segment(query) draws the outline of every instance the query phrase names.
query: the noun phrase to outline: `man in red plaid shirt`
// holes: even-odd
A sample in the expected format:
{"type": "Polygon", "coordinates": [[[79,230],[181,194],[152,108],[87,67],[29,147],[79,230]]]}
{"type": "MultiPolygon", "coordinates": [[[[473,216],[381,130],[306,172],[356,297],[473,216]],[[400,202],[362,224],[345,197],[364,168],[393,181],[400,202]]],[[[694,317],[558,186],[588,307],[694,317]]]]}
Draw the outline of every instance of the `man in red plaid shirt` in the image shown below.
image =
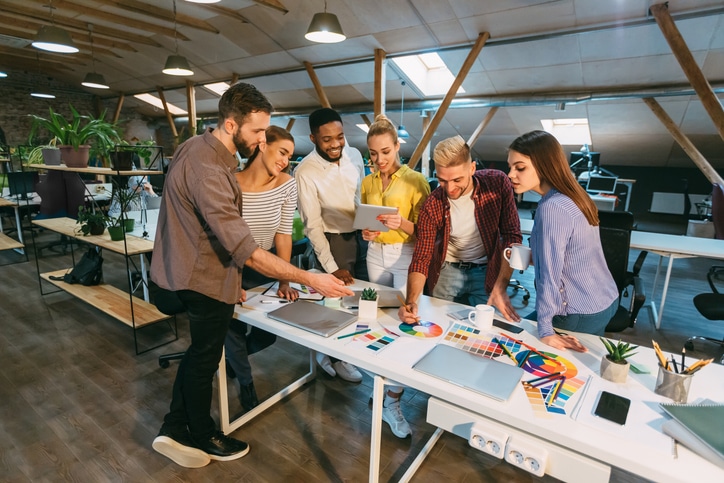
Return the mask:
{"type": "Polygon", "coordinates": [[[442,140],[434,150],[435,167],[440,186],[431,193],[421,210],[416,229],[416,243],[408,277],[406,305],[400,308],[399,317],[403,322],[412,322],[419,319],[417,301],[422,293],[444,299],[469,305],[487,304],[495,306],[507,320],[519,322],[520,318],[511,304],[506,290],[513,270],[507,263],[501,263],[503,250],[511,245],[522,241],[520,222],[510,181],[505,172],[487,169],[476,171],[470,153],[470,148],[460,136],[442,140]]]}

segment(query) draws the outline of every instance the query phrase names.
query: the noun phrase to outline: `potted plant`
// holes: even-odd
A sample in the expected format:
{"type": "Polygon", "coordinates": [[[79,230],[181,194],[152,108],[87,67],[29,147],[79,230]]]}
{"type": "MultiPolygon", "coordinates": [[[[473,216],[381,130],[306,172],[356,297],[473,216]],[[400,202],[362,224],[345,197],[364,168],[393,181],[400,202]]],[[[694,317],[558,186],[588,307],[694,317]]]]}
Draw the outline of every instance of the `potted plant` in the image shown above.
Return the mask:
{"type": "Polygon", "coordinates": [[[56,165],[60,165],[60,151],[56,145],[58,139],[54,136],[48,144],[32,148],[27,155],[27,159],[26,160],[27,164],[37,164],[56,165]]]}
{"type": "Polygon", "coordinates": [[[47,118],[31,114],[33,121],[30,136],[31,140],[40,128],[44,129],[57,138],[61,152],[61,160],[69,167],[87,167],[91,151],[97,155],[105,155],[113,145],[121,140],[114,124],[104,120],[105,111],[97,118],[87,115],[82,115],[70,104],[71,117],[68,121],[60,114],[49,108],[49,117],[47,118]]]}
{"type": "Polygon", "coordinates": [[[627,358],[633,355],[638,346],[633,346],[620,340],[616,344],[603,337],[599,337],[606,349],[608,353],[602,357],[600,369],[600,375],[605,379],[617,383],[622,383],[626,381],[630,366],[627,358]]]}
{"type": "Polygon", "coordinates": [[[108,222],[109,221],[107,215],[101,210],[90,210],[83,206],[80,206],[78,212],[77,224],[81,224],[79,229],[83,236],[94,235],[100,235],[104,232],[108,222]]]}
{"type": "Polygon", "coordinates": [[[124,213],[128,211],[132,204],[140,200],[140,187],[129,188],[114,186],[111,198],[110,206],[116,216],[111,217],[108,228],[112,240],[122,240],[124,232],[132,231],[135,227],[135,219],[124,217],[124,213]]]}
{"type": "Polygon", "coordinates": [[[362,319],[377,319],[377,293],[375,289],[368,287],[363,290],[360,297],[359,304],[358,317],[362,319]]]}

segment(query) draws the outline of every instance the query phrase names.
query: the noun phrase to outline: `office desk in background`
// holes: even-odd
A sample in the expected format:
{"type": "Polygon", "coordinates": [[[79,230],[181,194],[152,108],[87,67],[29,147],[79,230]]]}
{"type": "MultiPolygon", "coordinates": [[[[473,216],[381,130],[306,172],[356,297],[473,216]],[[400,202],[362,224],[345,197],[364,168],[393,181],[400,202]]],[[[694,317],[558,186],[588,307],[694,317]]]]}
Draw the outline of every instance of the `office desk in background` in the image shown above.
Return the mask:
{"type": "MultiPolygon", "coordinates": [[[[583,334],[579,336],[590,352],[581,354],[568,351],[553,351],[534,337],[535,325],[525,320],[521,324],[527,332],[507,335],[551,354],[558,353],[566,360],[557,360],[578,372],[578,377],[591,385],[588,391],[578,390],[565,403],[566,414],[549,413],[545,418],[533,407],[522,385],[518,385],[507,402],[500,402],[411,369],[415,362],[438,342],[440,338],[421,338],[401,334],[395,309],[380,311],[377,321],[364,321],[373,329],[385,328],[401,336],[378,352],[366,349],[352,339],[324,338],[268,318],[262,310],[237,306],[236,318],[308,348],[346,361],[374,374],[374,400],[371,425],[369,481],[378,481],[381,455],[381,416],[384,384],[401,384],[430,395],[427,420],[438,428],[400,481],[408,481],[445,430],[467,439],[474,424],[506,435],[509,443],[516,447],[546,454],[545,473],[565,481],[608,482],[612,465],[654,481],[691,481],[693,474],[700,481],[724,481],[724,470],[679,445],[677,459],[672,454],[672,442],[659,429],[665,418],[657,403],[670,401],[653,393],[656,377],[656,360],[653,350],[642,347],[631,360],[640,367],[649,368],[650,374],[631,374],[627,383],[619,385],[603,381],[598,375],[600,361],[605,349],[596,336],[583,334]],[[632,402],[629,423],[622,427],[595,417],[590,413],[599,393],[603,389],[628,397],[632,402]],[[580,412],[575,420],[570,415],[578,405],[580,412]]],[[[227,383],[223,358],[219,368],[219,391],[223,431],[228,434],[315,377],[314,353],[310,352],[310,372],[232,423],[229,421],[227,383]]],[[[701,396],[724,402],[724,367],[712,364],[694,376],[690,400],[701,396]]],[[[446,314],[466,306],[423,296],[420,301],[420,316],[440,325],[445,335],[454,322],[446,314]]],[[[353,332],[356,324],[351,324],[335,336],[353,332]]],[[[374,285],[367,282],[356,282],[354,289],[374,285]]],[[[495,328],[486,337],[497,336],[501,329],[495,328]]],[[[260,290],[249,292],[250,297],[260,290]]]]}

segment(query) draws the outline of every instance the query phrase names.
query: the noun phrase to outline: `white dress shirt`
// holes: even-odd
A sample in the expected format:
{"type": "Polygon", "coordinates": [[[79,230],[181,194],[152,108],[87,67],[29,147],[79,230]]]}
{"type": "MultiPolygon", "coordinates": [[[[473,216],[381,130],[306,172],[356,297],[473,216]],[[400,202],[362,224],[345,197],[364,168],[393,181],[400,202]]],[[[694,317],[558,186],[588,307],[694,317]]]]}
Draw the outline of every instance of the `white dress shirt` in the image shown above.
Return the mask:
{"type": "Polygon", "coordinates": [[[305,233],[314,248],[317,258],[325,271],[331,274],[339,268],[332,255],[325,233],[347,233],[355,231],[353,225],[356,209],[360,201],[360,188],[364,173],[364,166],[361,154],[356,148],[345,146],[339,162],[335,163],[325,160],[314,150],[302,160],[295,170],[294,175],[297,182],[299,211],[305,226],[305,233]]]}

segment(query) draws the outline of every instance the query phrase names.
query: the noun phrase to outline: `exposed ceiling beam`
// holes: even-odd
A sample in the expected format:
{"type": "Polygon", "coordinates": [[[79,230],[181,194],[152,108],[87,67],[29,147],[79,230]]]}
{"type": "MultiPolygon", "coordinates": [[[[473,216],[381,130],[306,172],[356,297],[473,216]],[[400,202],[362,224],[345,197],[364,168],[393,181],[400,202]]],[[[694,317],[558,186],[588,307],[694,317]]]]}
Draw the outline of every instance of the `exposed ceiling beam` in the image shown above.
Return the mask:
{"type": "Polygon", "coordinates": [[[374,66],[374,116],[375,118],[380,114],[384,114],[386,110],[386,66],[387,68],[386,52],[381,49],[375,49],[374,54],[375,61],[374,66]]]}
{"type": "Polygon", "coordinates": [[[143,21],[136,18],[123,16],[94,9],[89,9],[87,5],[78,4],[68,0],[56,0],[53,6],[67,10],[78,12],[91,17],[115,24],[119,24],[131,28],[151,32],[173,38],[177,38],[180,40],[188,41],[189,39],[175,29],[143,21]]]}
{"type": "MultiPolygon", "coordinates": [[[[35,59],[37,61],[38,55],[41,54],[40,58],[41,62],[58,62],[64,64],[84,65],[91,62],[91,56],[84,54],[74,54],[73,56],[69,56],[66,54],[56,54],[49,52],[41,52],[31,47],[29,47],[22,49],[0,46],[0,52],[4,55],[13,55],[19,58],[35,59]]],[[[6,61],[4,57],[2,61],[6,61]]]]}
{"type": "Polygon", "coordinates": [[[275,9],[285,14],[288,13],[288,9],[280,2],[277,0],[252,0],[257,4],[275,9]]]}
{"type": "Polygon", "coordinates": [[[325,108],[331,108],[331,105],[325,92],[323,87],[320,82],[312,64],[307,61],[304,61],[304,65],[312,83],[315,89],[315,91],[319,99],[321,106],[325,108]]]}
{"type": "MultiPolygon", "coordinates": [[[[11,67],[20,70],[37,71],[39,68],[39,62],[36,56],[21,56],[17,55],[18,49],[10,49],[0,46],[0,54],[3,60],[3,66],[11,67]]],[[[39,61],[43,63],[43,74],[48,74],[50,70],[62,70],[69,71],[73,70],[69,66],[67,62],[43,58],[39,61]]]]}
{"type": "MultiPolygon", "coordinates": [[[[95,0],[95,1],[124,10],[149,16],[153,18],[161,18],[173,22],[174,18],[173,11],[164,9],[153,5],[135,0],[124,0],[120,1],[114,0],[95,0]]],[[[181,25],[218,34],[219,30],[207,22],[188,15],[182,14],[177,12],[176,17],[176,24],[181,25]]]]}
{"type": "Polygon", "coordinates": [[[221,15],[228,17],[232,19],[240,21],[244,23],[249,23],[248,19],[231,9],[214,4],[196,4],[196,6],[215,13],[221,15]]]}
{"type": "MultiPolygon", "coordinates": [[[[163,46],[150,37],[129,33],[129,32],[100,25],[96,25],[94,29],[94,43],[97,36],[102,36],[120,39],[128,42],[137,43],[158,47],[163,46]]],[[[40,11],[4,1],[0,1],[0,12],[13,17],[19,17],[22,19],[32,19],[38,21],[44,25],[51,25],[49,14],[40,11]]],[[[53,14],[53,20],[54,24],[69,29],[74,29],[83,33],[87,32],[87,22],[79,21],[68,17],[64,17],[53,14]]]]}
{"type": "MultiPolygon", "coordinates": [[[[38,22],[30,21],[18,17],[12,19],[12,27],[19,30],[12,29],[15,33],[5,33],[4,30],[11,31],[6,27],[0,27],[0,31],[6,35],[10,35],[19,38],[27,40],[30,42],[34,39],[38,30],[43,24],[38,22]]],[[[94,35],[94,48],[99,45],[110,48],[132,52],[137,52],[137,49],[127,43],[114,41],[109,39],[96,37],[94,35]]],[[[71,30],[70,34],[73,40],[80,43],[87,43],[88,36],[71,30]]]]}
{"type": "Polygon", "coordinates": [[[472,149],[475,143],[484,130],[489,124],[499,108],[498,106],[493,106],[489,111],[470,137],[467,142],[468,146],[472,149]]]}

